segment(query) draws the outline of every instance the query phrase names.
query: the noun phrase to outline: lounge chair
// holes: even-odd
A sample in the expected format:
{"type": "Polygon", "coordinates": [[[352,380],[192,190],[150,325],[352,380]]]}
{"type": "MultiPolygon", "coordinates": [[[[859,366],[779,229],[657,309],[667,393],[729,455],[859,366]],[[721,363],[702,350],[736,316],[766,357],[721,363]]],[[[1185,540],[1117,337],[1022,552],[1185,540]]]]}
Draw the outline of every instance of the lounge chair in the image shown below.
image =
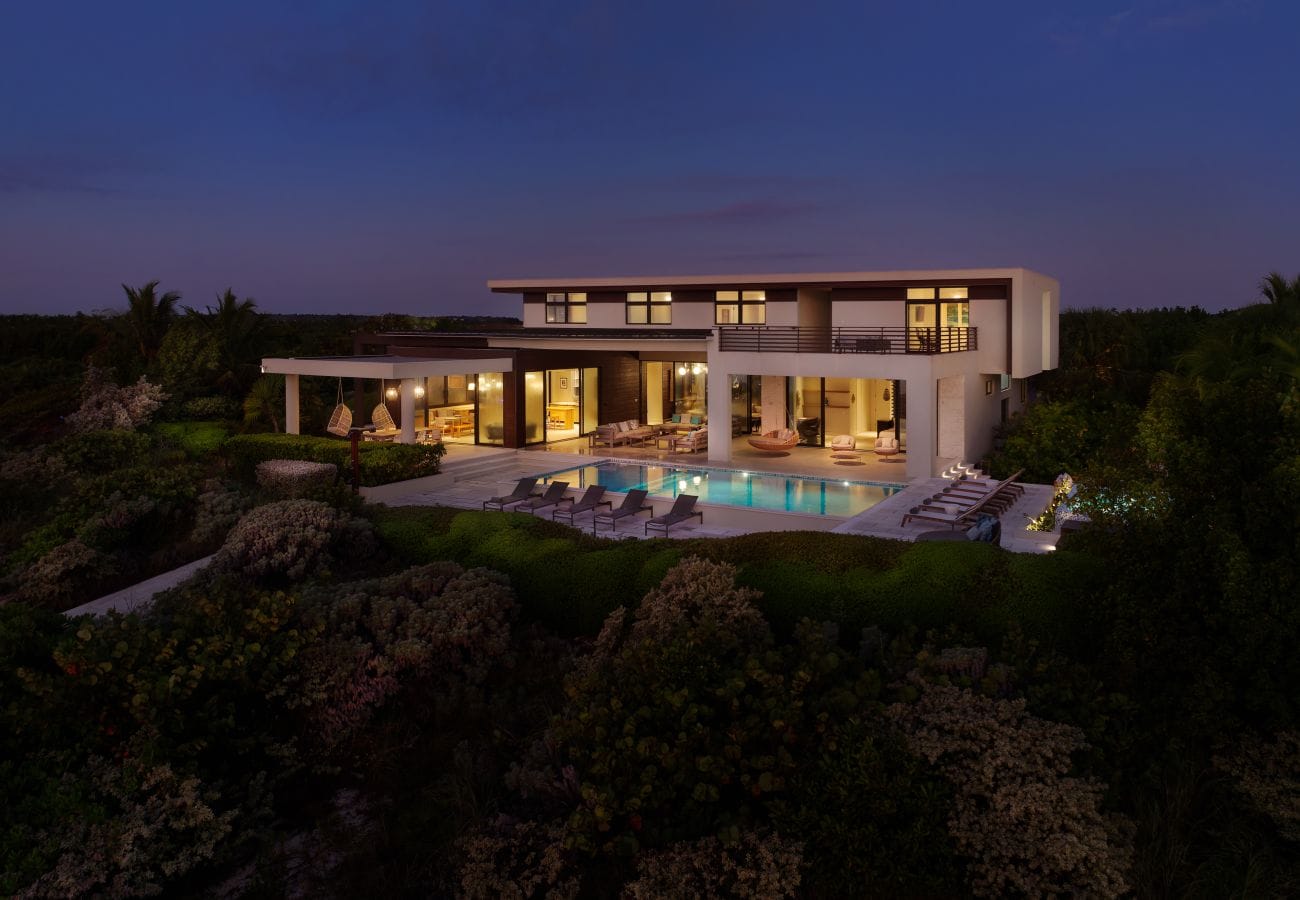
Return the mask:
{"type": "Polygon", "coordinates": [[[483,502],[483,509],[504,510],[506,506],[521,502],[537,495],[534,491],[538,479],[534,477],[521,478],[511,494],[491,498],[483,502]]]}
{"type": "Polygon", "coordinates": [[[698,517],[702,524],[703,518],[703,512],[694,509],[699,496],[687,494],[681,494],[676,499],[673,506],[667,514],[652,518],[646,522],[644,527],[646,536],[650,529],[662,530],[666,537],[671,526],[682,522],[694,517],[698,517]]]}
{"type": "Polygon", "coordinates": [[[697,428],[685,434],[671,438],[669,442],[669,451],[675,453],[693,453],[698,450],[707,450],[707,428],[697,428]]]}
{"type": "Polygon", "coordinates": [[[901,452],[899,444],[894,432],[889,431],[879,433],[874,446],[874,450],[875,454],[886,457],[891,457],[897,455],[901,452]]]}
{"type": "Polygon", "coordinates": [[[567,508],[557,507],[552,513],[553,522],[563,520],[572,526],[575,516],[588,511],[594,513],[601,506],[612,507],[612,501],[602,499],[606,487],[599,485],[588,486],[582,497],[576,501],[572,498],[563,498],[560,502],[567,502],[571,505],[567,508]]]}
{"type": "Polygon", "coordinates": [[[599,524],[606,524],[610,526],[612,531],[616,532],[618,523],[621,518],[633,516],[642,511],[649,511],[653,516],[653,510],[651,506],[645,503],[647,492],[641,489],[634,489],[627,492],[621,505],[617,508],[613,508],[607,513],[593,515],[593,535],[596,534],[599,524]]]}
{"type": "Polygon", "coordinates": [[[516,507],[516,511],[526,511],[533,515],[537,510],[556,505],[562,500],[569,487],[568,482],[556,481],[550,483],[544,493],[539,497],[534,497],[524,500],[516,507]]]}
{"type": "Polygon", "coordinates": [[[853,435],[847,434],[836,435],[831,441],[830,448],[833,453],[844,453],[856,451],[856,439],[853,435]]]}
{"type": "Polygon", "coordinates": [[[776,453],[787,452],[798,444],[799,437],[798,433],[790,429],[777,429],[758,436],[749,437],[747,441],[752,447],[763,452],[776,453]]]}

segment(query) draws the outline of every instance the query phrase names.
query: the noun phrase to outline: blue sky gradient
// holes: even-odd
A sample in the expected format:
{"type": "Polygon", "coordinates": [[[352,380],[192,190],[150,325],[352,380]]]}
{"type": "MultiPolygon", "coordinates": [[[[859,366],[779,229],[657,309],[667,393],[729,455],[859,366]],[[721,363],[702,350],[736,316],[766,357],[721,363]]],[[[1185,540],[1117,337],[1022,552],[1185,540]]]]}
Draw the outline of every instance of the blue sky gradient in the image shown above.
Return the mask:
{"type": "Polygon", "coordinates": [[[664,2],[123,2],[6,3],[0,44],[0,312],[70,312],[123,306],[120,284],[158,279],[200,308],[228,286],[272,312],[518,314],[517,299],[487,293],[486,278],[799,271],[1022,265],[1059,277],[1067,306],[1245,305],[1266,271],[1300,272],[1300,82],[1294,56],[1300,5],[1287,2],[872,3],[664,2]]]}

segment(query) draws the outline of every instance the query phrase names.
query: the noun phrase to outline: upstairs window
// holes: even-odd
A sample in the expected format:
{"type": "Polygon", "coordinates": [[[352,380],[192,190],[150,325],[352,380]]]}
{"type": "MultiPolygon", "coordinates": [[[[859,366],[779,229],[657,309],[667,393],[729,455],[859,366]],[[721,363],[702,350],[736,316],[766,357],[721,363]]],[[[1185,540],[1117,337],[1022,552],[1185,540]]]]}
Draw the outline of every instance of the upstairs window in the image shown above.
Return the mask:
{"type": "Polygon", "coordinates": [[[765,291],[757,290],[745,291],[716,291],[715,296],[715,323],[721,325],[732,325],[736,324],[757,325],[765,324],[765,291]]]}
{"type": "Polygon", "coordinates": [[[587,324],[587,293],[547,293],[545,320],[547,324],[587,324]]]}
{"type": "Polygon", "coordinates": [[[672,296],[670,292],[628,292],[626,302],[626,324],[671,324],[671,308],[672,296]]]}
{"type": "Polygon", "coordinates": [[[970,327],[970,315],[968,297],[968,289],[964,287],[945,287],[938,290],[938,294],[940,302],[940,318],[941,324],[947,327],[970,327]]]}

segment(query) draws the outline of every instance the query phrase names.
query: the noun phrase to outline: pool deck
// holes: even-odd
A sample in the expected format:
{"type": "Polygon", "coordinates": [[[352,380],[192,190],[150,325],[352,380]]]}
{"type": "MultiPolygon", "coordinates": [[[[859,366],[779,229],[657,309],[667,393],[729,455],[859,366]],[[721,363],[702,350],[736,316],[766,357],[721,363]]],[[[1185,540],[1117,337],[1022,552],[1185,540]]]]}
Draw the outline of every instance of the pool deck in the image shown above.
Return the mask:
{"type": "MultiPolygon", "coordinates": [[[[588,448],[584,438],[580,453],[563,452],[564,442],[535,450],[519,450],[459,445],[450,446],[441,475],[362,491],[368,499],[394,506],[429,505],[481,510],[484,499],[508,493],[520,478],[591,464],[603,459],[632,463],[658,462],[689,467],[710,465],[708,460],[687,455],[664,458],[654,454],[606,453],[588,448]]],[[[900,525],[905,512],[949,483],[945,478],[914,480],[900,492],[850,518],[793,513],[700,503],[705,521],[692,520],[672,528],[669,538],[722,537],[747,533],[792,530],[827,531],[909,541],[943,526],[921,522],[900,525]]],[[[774,458],[737,458],[713,465],[762,473],[902,484],[902,465],[881,461],[849,468],[836,465],[827,452],[808,449],[806,453],[774,458]]],[[[1053,491],[1050,485],[1024,484],[1024,493],[1002,517],[1002,547],[1016,552],[1048,552],[1054,549],[1060,534],[1027,531],[1028,521],[1045,510],[1053,491]]],[[[637,516],[635,523],[623,524],[614,536],[602,529],[601,536],[643,538],[645,516],[637,516]]],[[[655,513],[668,512],[669,499],[650,497],[655,513]]],[[[578,519],[585,531],[591,529],[589,516],[578,519]]],[[[550,509],[540,514],[549,519],[550,509]]]]}

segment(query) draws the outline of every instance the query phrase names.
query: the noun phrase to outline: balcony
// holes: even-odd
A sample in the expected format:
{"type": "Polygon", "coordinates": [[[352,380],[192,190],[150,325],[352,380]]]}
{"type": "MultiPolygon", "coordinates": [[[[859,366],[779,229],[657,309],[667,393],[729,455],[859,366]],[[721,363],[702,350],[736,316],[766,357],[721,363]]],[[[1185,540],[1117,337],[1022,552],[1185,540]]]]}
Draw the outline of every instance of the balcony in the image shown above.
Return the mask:
{"type": "Polygon", "coordinates": [[[719,351],[728,352],[849,353],[900,354],[925,354],[963,352],[977,349],[977,327],[923,327],[889,326],[865,327],[726,326],[719,328],[719,351]]]}

